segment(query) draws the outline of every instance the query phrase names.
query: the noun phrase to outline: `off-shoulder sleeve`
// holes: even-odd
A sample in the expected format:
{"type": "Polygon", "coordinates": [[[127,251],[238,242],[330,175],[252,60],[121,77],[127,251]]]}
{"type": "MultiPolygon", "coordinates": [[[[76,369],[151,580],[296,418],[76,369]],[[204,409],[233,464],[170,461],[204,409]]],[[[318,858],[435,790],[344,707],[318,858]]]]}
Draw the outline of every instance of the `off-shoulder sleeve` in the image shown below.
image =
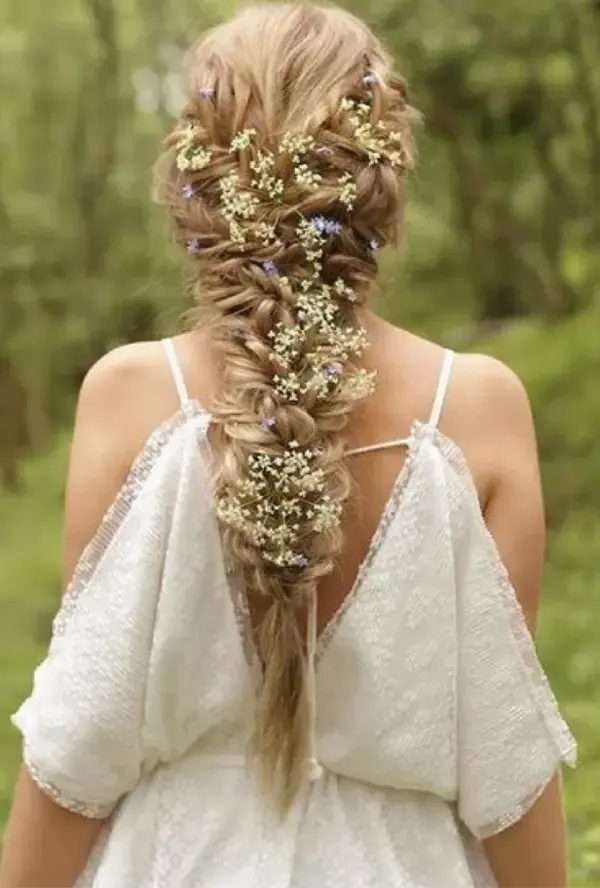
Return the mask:
{"type": "Polygon", "coordinates": [[[148,443],[97,533],[81,559],[55,621],[48,656],[35,673],[33,691],[12,719],[23,736],[25,765],[36,784],[60,806],[94,819],[108,816],[120,798],[134,787],[143,765],[142,730],[147,675],[171,506],[169,485],[177,482],[177,472],[168,468],[173,459],[159,433],[148,443]]]}
{"type": "Polygon", "coordinates": [[[556,700],[539,661],[521,609],[495,543],[485,526],[474,494],[469,499],[469,506],[456,556],[458,659],[457,714],[458,744],[458,811],[465,825],[477,838],[486,838],[501,831],[519,820],[540,796],[563,762],[573,766],[576,760],[576,742],[560,714],[556,700]]]}

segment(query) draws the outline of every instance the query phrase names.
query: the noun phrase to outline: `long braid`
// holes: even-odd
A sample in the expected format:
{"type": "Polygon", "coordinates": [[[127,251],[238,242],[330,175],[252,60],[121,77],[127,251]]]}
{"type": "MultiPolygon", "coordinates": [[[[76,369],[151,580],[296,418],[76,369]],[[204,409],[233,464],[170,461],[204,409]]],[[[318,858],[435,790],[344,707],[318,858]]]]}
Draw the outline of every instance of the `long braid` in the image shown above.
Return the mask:
{"type": "Polygon", "coordinates": [[[170,207],[176,234],[195,261],[195,300],[210,311],[211,330],[224,358],[221,393],[213,405],[214,502],[226,555],[239,572],[253,611],[260,614],[253,639],[264,674],[258,701],[256,743],[264,783],[271,787],[283,812],[288,809],[304,779],[310,750],[306,641],[299,616],[315,597],[318,580],[332,570],[342,545],[341,514],[352,488],[344,457],[344,429],[358,400],[371,392],[373,380],[358,361],[366,342],[359,321],[377,269],[376,249],[398,237],[404,176],[411,163],[410,119],[403,82],[391,74],[386,56],[368,30],[345,12],[303,5],[253,7],[211,35],[191,55],[190,100],[158,166],[158,197],[170,207]],[[267,64],[279,66],[282,89],[275,96],[267,64]],[[269,36],[262,59],[254,45],[269,36]]]}

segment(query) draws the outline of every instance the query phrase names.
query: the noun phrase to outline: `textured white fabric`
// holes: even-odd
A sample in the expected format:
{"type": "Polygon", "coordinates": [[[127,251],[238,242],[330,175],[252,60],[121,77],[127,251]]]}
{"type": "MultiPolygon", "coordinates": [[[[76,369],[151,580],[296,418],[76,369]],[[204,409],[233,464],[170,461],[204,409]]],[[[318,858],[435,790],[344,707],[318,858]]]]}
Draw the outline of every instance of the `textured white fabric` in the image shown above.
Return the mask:
{"type": "Polygon", "coordinates": [[[324,775],[306,787],[285,823],[277,823],[257,788],[253,764],[244,754],[252,729],[257,673],[233,579],[227,576],[208,491],[207,415],[190,401],[187,410],[153,435],[79,565],[56,621],[49,655],[36,674],[33,692],[13,719],[24,736],[26,762],[36,782],[62,806],[93,817],[110,817],[78,888],[228,888],[491,888],[494,884],[478,840],[514,822],[531,805],[563,760],[573,764],[576,746],[559,713],[538,661],[510,583],[482,519],[472,481],[459,448],[427,425],[414,424],[406,461],[350,597],[319,640],[316,671],[317,716],[316,751],[324,775]]]}

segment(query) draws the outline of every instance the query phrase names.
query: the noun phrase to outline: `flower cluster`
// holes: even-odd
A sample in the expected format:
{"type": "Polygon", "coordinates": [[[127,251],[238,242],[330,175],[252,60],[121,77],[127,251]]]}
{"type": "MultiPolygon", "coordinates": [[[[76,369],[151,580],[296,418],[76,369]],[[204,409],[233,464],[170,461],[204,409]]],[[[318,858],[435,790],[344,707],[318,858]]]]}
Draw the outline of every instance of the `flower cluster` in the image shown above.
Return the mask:
{"type": "Polygon", "coordinates": [[[344,99],[342,103],[342,110],[348,112],[348,119],[353,131],[354,137],[361,149],[368,154],[370,166],[380,163],[382,159],[387,159],[392,166],[407,167],[409,158],[403,146],[404,138],[402,133],[397,131],[389,131],[381,121],[376,124],[371,122],[372,109],[368,103],[355,101],[351,99],[344,99]]]}
{"type": "MultiPolygon", "coordinates": [[[[243,248],[250,234],[254,235],[266,246],[280,243],[274,226],[261,222],[252,225],[242,224],[256,217],[260,204],[266,202],[270,204],[282,200],[286,184],[284,179],[278,172],[278,159],[282,154],[291,157],[294,183],[308,190],[315,190],[322,182],[322,175],[310,167],[305,160],[305,155],[315,147],[314,139],[309,136],[287,133],[282,139],[277,152],[264,149],[255,149],[249,163],[253,175],[249,184],[251,190],[242,186],[239,176],[235,172],[229,175],[221,186],[222,211],[229,224],[232,242],[243,248]]],[[[230,146],[230,153],[242,152],[253,146],[256,133],[255,129],[247,129],[235,134],[230,146]]]]}
{"type": "Polygon", "coordinates": [[[341,203],[345,205],[346,209],[351,213],[354,208],[357,196],[357,187],[354,181],[351,173],[345,173],[338,181],[341,187],[339,199],[341,203]]]}
{"type": "Polygon", "coordinates": [[[306,559],[296,548],[297,538],[302,522],[307,518],[312,522],[314,531],[321,532],[339,523],[341,515],[341,507],[324,494],[325,478],[323,470],[314,466],[317,451],[302,447],[293,439],[278,453],[258,452],[249,457],[249,476],[239,481],[231,495],[217,503],[217,516],[225,523],[240,529],[253,545],[262,550],[267,560],[281,567],[293,567],[304,566],[306,559]]]}
{"type": "Polygon", "coordinates": [[[280,198],[284,191],[285,185],[283,179],[273,174],[276,163],[276,158],[272,153],[259,150],[255,159],[250,162],[250,167],[256,175],[251,181],[251,185],[256,189],[274,200],[280,198]]]}
{"type": "MultiPolygon", "coordinates": [[[[269,335],[273,393],[280,405],[326,400],[335,395],[347,399],[360,399],[373,393],[376,374],[353,366],[367,346],[366,330],[350,322],[345,305],[359,301],[356,291],[340,276],[332,284],[323,282],[322,273],[328,252],[340,249],[348,217],[354,210],[357,198],[356,177],[349,171],[337,176],[339,208],[334,208],[331,215],[299,216],[294,232],[305,256],[296,279],[281,276],[276,256],[258,262],[273,285],[291,287],[293,298],[293,322],[275,324],[269,335]]],[[[277,412],[258,418],[268,448],[250,455],[245,477],[216,503],[218,518],[227,525],[236,528],[274,564],[286,568],[303,567],[308,563],[302,545],[307,533],[321,533],[340,525],[342,506],[329,498],[319,448],[304,447],[294,440],[283,443],[278,435],[277,412]]],[[[316,191],[324,181],[323,167],[329,165],[333,150],[305,134],[286,133],[275,150],[257,146],[255,129],[246,129],[235,134],[228,151],[233,155],[249,152],[244,162],[220,180],[220,209],[228,225],[232,244],[243,251],[250,240],[269,246],[281,246],[277,223],[266,223],[265,216],[274,203],[285,203],[287,187],[316,191]]],[[[345,98],[341,108],[357,144],[372,165],[385,161],[396,167],[408,164],[401,133],[391,132],[381,123],[373,123],[370,104],[345,98]]],[[[177,143],[177,168],[186,174],[202,170],[209,164],[213,154],[202,143],[201,132],[190,125],[177,143]]],[[[182,185],[181,195],[188,201],[197,197],[193,180],[182,185]]],[[[197,253],[203,248],[198,238],[186,242],[189,253],[197,253]]],[[[372,87],[379,82],[377,74],[366,75],[365,86],[372,87]]],[[[380,246],[373,238],[367,252],[373,258],[380,246]]]]}
{"type": "Polygon", "coordinates": [[[178,169],[183,172],[192,171],[198,171],[208,166],[212,158],[211,152],[202,145],[200,134],[196,128],[192,125],[188,125],[180,136],[176,146],[176,164],[178,169]]]}
{"type": "Polygon", "coordinates": [[[231,240],[236,244],[242,246],[246,244],[247,230],[239,221],[252,219],[256,215],[259,202],[258,198],[250,192],[241,189],[239,175],[234,171],[220,181],[221,201],[221,210],[229,225],[231,240]]]}
{"type": "Polygon", "coordinates": [[[342,279],[338,279],[332,287],[316,280],[304,282],[302,290],[296,299],[296,321],[293,325],[277,324],[270,332],[273,363],[278,371],[274,377],[274,386],[281,399],[297,403],[304,394],[313,393],[320,400],[329,398],[334,391],[342,391],[348,398],[359,399],[372,392],[375,384],[375,376],[372,372],[346,371],[346,364],[363,353],[368,345],[365,328],[344,323],[338,294],[348,289],[342,279]]]}

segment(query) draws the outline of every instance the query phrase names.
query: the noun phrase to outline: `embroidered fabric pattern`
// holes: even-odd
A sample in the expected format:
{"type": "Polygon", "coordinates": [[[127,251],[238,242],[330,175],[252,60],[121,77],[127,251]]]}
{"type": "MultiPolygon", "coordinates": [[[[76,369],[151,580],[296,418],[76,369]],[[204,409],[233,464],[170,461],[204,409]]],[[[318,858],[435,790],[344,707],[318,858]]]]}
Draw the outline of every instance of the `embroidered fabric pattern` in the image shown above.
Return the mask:
{"type": "Polygon", "coordinates": [[[393,524],[400,504],[411,477],[413,464],[418,452],[419,444],[430,431],[427,425],[414,421],[410,436],[407,440],[406,455],[404,463],[397,477],[381,517],[377,528],[371,540],[367,553],[360,566],[351,590],[343,599],[341,604],[327,623],[319,636],[315,654],[317,664],[322,657],[344,616],[361,590],[366,576],[373,561],[376,557],[386,537],[389,527],[393,524]]]}
{"type": "MultiPolygon", "coordinates": [[[[172,437],[173,432],[185,422],[186,413],[178,410],[177,414],[154,431],[134,461],[127,478],[108,511],[104,516],[96,534],[84,551],[78,563],[74,574],[63,595],[60,607],[53,621],[53,640],[63,635],[69,622],[76,610],[79,598],[89,582],[111,542],[132,506],[154,467],[159,456],[172,437]]],[[[206,426],[210,418],[206,414],[206,426]]]]}
{"type": "Polygon", "coordinates": [[[102,820],[108,817],[114,808],[114,804],[99,804],[87,803],[72,799],[66,796],[59,787],[48,781],[34,762],[26,744],[23,750],[23,762],[30,777],[40,790],[60,807],[73,813],[80,815],[89,819],[102,820]]]}

